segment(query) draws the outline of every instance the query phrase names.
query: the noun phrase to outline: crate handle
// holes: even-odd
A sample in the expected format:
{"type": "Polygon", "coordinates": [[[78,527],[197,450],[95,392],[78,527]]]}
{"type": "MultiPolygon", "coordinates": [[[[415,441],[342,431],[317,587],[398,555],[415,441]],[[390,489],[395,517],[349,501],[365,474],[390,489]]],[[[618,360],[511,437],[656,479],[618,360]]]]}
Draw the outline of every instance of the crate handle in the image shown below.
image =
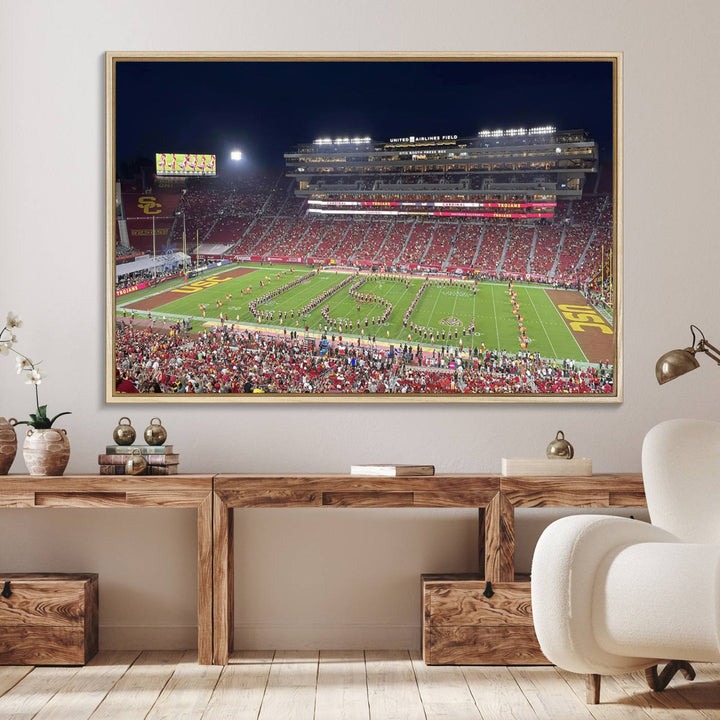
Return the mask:
{"type": "Polygon", "coordinates": [[[487,580],[485,590],[484,589],[483,594],[486,598],[490,598],[494,595],[494,591],[493,591],[491,582],[487,580]]]}
{"type": "Polygon", "coordinates": [[[5,598],[9,598],[12,594],[10,585],[11,585],[10,581],[8,579],[4,584],[2,592],[0,594],[5,598]]]}

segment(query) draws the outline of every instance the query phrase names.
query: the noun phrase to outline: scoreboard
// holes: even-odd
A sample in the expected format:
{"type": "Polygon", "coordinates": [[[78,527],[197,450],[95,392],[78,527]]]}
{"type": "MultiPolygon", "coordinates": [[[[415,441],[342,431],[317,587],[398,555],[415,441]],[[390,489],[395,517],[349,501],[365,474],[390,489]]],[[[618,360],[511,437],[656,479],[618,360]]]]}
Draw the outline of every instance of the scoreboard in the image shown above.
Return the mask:
{"type": "Polygon", "coordinates": [[[216,155],[207,154],[156,153],[156,172],[157,176],[178,176],[182,177],[193,176],[216,176],[216,155]]]}

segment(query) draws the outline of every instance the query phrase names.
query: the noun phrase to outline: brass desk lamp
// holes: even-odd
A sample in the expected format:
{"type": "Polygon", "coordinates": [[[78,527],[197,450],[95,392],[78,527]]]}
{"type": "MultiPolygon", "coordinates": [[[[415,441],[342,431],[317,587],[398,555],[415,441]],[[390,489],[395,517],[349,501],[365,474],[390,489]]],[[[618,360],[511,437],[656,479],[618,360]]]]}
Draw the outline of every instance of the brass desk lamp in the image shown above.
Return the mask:
{"type": "Polygon", "coordinates": [[[663,384],[700,366],[695,356],[697,352],[704,352],[720,366],[720,351],[706,340],[704,334],[697,326],[691,325],[692,344],[689,348],[672,350],[662,355],[657,361],[655,371],[658,383],[663,384]],[[698,341],[696,334],[696,330],[700,337],[698,341]]]}

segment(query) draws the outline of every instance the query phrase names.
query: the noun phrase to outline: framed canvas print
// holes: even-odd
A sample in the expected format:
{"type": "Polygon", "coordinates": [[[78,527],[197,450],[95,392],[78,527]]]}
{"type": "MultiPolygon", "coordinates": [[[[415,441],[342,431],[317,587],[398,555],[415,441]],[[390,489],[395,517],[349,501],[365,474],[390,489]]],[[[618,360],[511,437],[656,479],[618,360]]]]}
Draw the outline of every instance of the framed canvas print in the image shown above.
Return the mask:
{"type": "Polygon", "coordinates": [[[622,398],[622,54],[335,54],[111,53],[107,54],[107,401],[112,402],[424,401],[441,402],[620,402],[622,398]]]}

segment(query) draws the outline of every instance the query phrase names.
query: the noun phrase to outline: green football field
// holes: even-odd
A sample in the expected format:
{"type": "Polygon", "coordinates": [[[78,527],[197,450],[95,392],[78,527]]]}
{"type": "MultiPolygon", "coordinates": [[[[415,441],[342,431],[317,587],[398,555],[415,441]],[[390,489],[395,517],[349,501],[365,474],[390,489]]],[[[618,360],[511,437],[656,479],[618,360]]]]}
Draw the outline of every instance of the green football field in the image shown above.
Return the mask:
{"type": "MultiPolygon", "coordinates": [[[[247,308],[249,303],[306,275],[308,280],[258,305],[256,309],[266,315],[260,326],[270,329],[326,331],[336,335],[341,321],[343,338],[364,337],[404,344],[409,341],[414,345],[474,348],[482,346],[515,353],[521,350],[519,329],[506,283],[479,282],[474,294],[472,280],[431,280],[414,308],[407,327],[403,327],[403,318],[424,282],[420,277],[410,279],[363,275],[336,290],[349,273],[324,269],[318,276],[302,267],[266,266],[246,268],[247,274],[215,283],[211,272],[185,285],[181,281],[117,298],[117,311],[120,315],[141,298],[153,305],[151,312],[155,319],[191,318],[195,330],[204,322],[217,321],[221,311],[232,322],[255,325],[258,321],[247,308]],[[359,279],[363,281],[357,292],[392,302],[393,309],[385,324],[378,323],[387,306],[377,301],[360,302],[349,294],[349,290],[359,279]],[[299,310],[326,291],[330,295],[307,315],[298,316],[299,310]],[[321,310],[329,304],[331,324],[324,319],[321,310]],[[411,324],[420,326],[420,332],[412,332],[411,324]],[[200,304],[206,306],[206,317],[202,316],[200,304]],[[468,331],[475,319],[475,332],[468,331]]],[[[542,357],[586,361],[584,354],[542,286],[515,283],[517,298],[529,341],[528,351],[540,353],[542,357]]],[[[215,270],[221,276],[237,266],[215,270]]],[[[138,311],[141,317],[148,315],[146,311],[138,311]]]]}

